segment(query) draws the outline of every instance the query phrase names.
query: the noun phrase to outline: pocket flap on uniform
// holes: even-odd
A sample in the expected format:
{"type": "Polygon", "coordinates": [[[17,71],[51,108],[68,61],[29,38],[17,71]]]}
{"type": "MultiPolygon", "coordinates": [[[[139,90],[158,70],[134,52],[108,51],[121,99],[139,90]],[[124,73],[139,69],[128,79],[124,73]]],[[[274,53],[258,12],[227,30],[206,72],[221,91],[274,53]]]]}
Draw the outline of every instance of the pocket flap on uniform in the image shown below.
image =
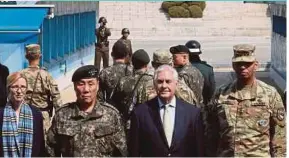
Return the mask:
{"type": "Polygon", "coordinates": [[[102,127],[104,128],[99,128],[95,129],[94,133],[96,137],[102,137],[108,135],[112,135],[114,131],[114,128],[110,127],[102,127]]]}
{"type": "Polygon", "coordinates": [[[77,134],[77,128],[74,126],[67,125],[63,125],[62,127],[58,129],[58,134],[63,135],[69,136],[73,136],[77,134]]]}
{"type": "Polygon", "coordinates": [[[251,105],[252,106],[256,106],[254,107],[259,106],[264,106],[268,105],[268,101],[264,98],[258,98],[257,100],[252,102],[251,105]]]}

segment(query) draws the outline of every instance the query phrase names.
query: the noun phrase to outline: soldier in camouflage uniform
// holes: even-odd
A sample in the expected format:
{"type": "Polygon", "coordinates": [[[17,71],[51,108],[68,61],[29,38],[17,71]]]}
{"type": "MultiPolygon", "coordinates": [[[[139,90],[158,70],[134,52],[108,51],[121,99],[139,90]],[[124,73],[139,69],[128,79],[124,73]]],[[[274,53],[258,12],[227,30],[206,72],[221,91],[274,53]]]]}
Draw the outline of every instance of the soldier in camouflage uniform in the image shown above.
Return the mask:
{"type": "MultiPolygon", "coordinates": [[[[148,82],[153,82],[153,74],[148,73],[148,65],[150,61],[149,57],[146,51],[142,49],[135,51],[132,57],[132,63],[134,68],[133,75],[134,76],[126,76],[122,78],[121,79],[117,86],[114,94],[112,98],[114,102],[119,103],[117,107],[117,108],[123,116],[125,122],[129,119],[129,115],[135,105],[143,103],[143,102],[147,100],[142,100],[143,96],[142,95],[145,88],[150,88],[146,85],[152,85],[148,82]]],[[[157,94],[148,94],[154,96],[157,94]]],[[[129,124],[127,124],[127,129],[129,126],[129,124]]],[[[155,90],[151,92],[155,93],[155,90]]],[[[150,90],[146,90],[144,91],[148,91],[150,90]]]]}
{"type": "Polygon", "coordinates": [[[111,54],[113,58],[114,62],[114,64],[104,69],[100,72],[99,81],[99,88],[100,86],[99,92],[99,96],[102,96],[102,100],[111,104],[114,105],[113,100],[112,102],[111,98],[114,92],[116,86],[119,81],[120,81],[121,77],[128,76],[132,76],[133,67],[127,64],[127,60],[126,59],[128,55],[128,50],[124,44],[120,41],[117,41],[114,45],[112,49],[113,49],[111,54]]]}
{"type": "Polygon", "coordinates": [[[29,67],[21,71],[22,75],[26,78],[27,82],[27,90],[25,100],[28,104],[36,106],[42,113],[44,122],[44,128],[45,132],[48,130],[51,124],[51,120],[53,109],[53,108],[57,109],[58,108],[62,105],[62,102],[60,94],[57,83],[56,82],[48,72],[44,69],[39,67],[39,62],[41,58],[40,46],[37,44],[31,44],[26,46],[26,54],[25,56],[29,63],[29,67]]]}
{"type": "Polygon", "coordinates": [[[199,55],[202,54],[200,42],[193,40],[191,40],[187,42],[185,46],[189,49],[190,54],[189,55],[189,60],[193,66],[195,66],[202,74],[204,78],[204,84],[202,96],[203,96],[203,103],[206,104],[210,101],[214,93],[215,89],[215,80],[213,67],[206,62],[201,60],[199,55]]]}
{"type": "Polygon", "coordinates": [[[118,41],[122,42],[127,48],[128,50],[128,57],[127,59],[129,64],[131,63],[132,51],[132,47],[131,40],[128,39],[129,33],[130,35],[130,32],[128,28],[123,28],[121,34],[122,32],[122,36],[118,41]]]}
{"type": "Polygon", "coordinates": [[[179,78],[184,80],[185,82],[191,89],[194,93],[197,99],[197,104],[201,104],[200,105],[203,103],[203,99],[202,94],[204,83],[204,79],[201,73],[196,67],[192,66],[189,62],[189,51],[187,47],[183,45],[177,45],[179,46],[174,46],[170,48],[170,51],[173,55],[174,66],[176,69],[179,75],[179,78]]]}
{"type": "Polygon", "coordinates": [[[208,156],[232,157],[285,157],[286,149],[285,112],[280,95],[278,93],[275,88],[255,78],[255,74],[258,64],[255,57],[255,46],[246,44],[234,45],[233,67],[236,73],[237,79],[231,83],[222,86],[217,90],[213,100],[215,101],[206,108],[207,114],[208,126],[206,128],[206,134],[211,146],[207,148],[210,155],[208,156]]]}
{"type": "Polygon", "coordinates": [[[97,42],[95,45],[95,61],[94,65],[100,70],[100,67],[101,59],[103,59],[103,68],[105,68],[109,66],[109,44],[108,37],[112,35],[111,34],[110,29],[106,27],[106,25],[107,21],[105,17],[102,17],[99,19],[100,27],[96,29],[95,33],[97,41],[97,42]]]}
{"type": "MultiPolygon", "coordinates": [[[[176,97],[177,97],[185,101],[194,105],[197,105],[197,99],[194,93],[187,85],[182,78],[180,81],[179,79],[176,89],[176,94],[175,92],[176,97]]],[[[164,65],[168,65],[172,66],[173,64],[172,54],[167,50],[161,49],[154,51],[152,65],[156,70],[159,66],[164,65]]],[[[141,100],[147,101],[157,96],[149,96],[145,94],[151,94],[150,92],[144,91],[142,96],[146,97],[141,100]]],[[[148,82],[152,84],[151,87],[154,88],[154,85],[150,82],[148,82]]],[[[149,89],[151,88],[146,88],[149,89]]],[[[157,93],[152,93],[155,94],[157,93]]],[[[146,90],[145,88],[144,90],[146,90]]]]}
{"type": "Polygon", "coordinates": [[[64,157],[119,157],[128,155],[124,130],[119,113],[114,107],[106,103],[98,101],[97,97],[96,97],[98,89],[98,70],[92,65],[87,65],[77,69],[73,74],[72,79],[77,98],[76,102],[69,103],[63,106],[57,111],[53,120],[52,125],[48,132],[47,141],[47,150],[50,156],[57,157],[63,156],[64,157]]]}

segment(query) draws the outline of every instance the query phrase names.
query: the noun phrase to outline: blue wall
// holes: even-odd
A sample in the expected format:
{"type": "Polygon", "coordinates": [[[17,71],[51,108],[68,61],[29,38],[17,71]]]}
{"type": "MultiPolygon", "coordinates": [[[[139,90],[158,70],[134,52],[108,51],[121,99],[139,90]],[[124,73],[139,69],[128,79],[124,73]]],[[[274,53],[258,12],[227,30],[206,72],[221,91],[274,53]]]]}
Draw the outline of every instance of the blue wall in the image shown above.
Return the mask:
{"type": "Polygon", "coordinates": [[[24,49],[24,44],[0,44],[0,62],[4,65],[6,65],[9,69],[10,73],[18,71],[24,68],[25,64],[24,49]]]}
{"type": "Polygon", "coordinates": [[[95,38],[94,34],[96,21],[96,11],[87,12],[72,14],[68,15],[56,16],[51,20],[45,19],[42,26],[42,36],[41,41],[43,56],[42,62],[44,67],[45,67],[51,72],[53,77],[56,78],[64,74],[68,71],[74,68],[79,66],[79,62],[83,64],[87,56],[92,56],[93,52],[95,52],[90,49],[85,49],[94,46],[95,38]]]}
{"type": "Polygon", "coordinates": [[[25,45],[32,43],[37,43],[38,39],[38,37],[36,36],[34,37],[33,35],[33,38],[26,39],[26,41],[22,43],[11,43],[13,44],[0,43],[0,63],[7,66],[9,69],[10,73],[18,71],[23,69],[27,67],[28,65],[28,63],[26,59],[25,58],[25,45]]]}
{"type": "Polygon", "coordinates": [[[11,72],[19,71],[24,68],[28,65],[26,60],[24,56],[24,45],[31,43],[38,43],[39,34],[38,30],[42,23],[45,16],[46,16],[48,9],[47,7],[36,7],[38,8],[30,7],[8,7],[10,8],[0,7],[0,31],[1,29],[0,38],[0,62],[7,66],[11,72]],[[21,32],[16,31],[22,31],[21,32]]]}

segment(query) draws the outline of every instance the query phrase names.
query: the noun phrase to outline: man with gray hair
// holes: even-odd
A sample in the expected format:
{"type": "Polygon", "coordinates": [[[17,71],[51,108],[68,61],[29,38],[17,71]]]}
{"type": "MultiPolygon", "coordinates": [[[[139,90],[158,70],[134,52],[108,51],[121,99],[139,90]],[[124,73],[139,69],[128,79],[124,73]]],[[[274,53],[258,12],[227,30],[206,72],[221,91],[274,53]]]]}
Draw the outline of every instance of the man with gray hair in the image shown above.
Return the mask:
{"type": "MultiPolygon", "coordinates": [[[[176,90],[176,95],[178,98],[183,100],[187,102],[198,106],[199,108],[199,104],[197,104],[197,100],[196,96],[192,90],[187,85],[183,79],[179,79],[178,84],[176,90]]],[[[164,65],[168,65],[173,66],[173,60],[172,55],[168,50],[164,49],[157,49],[153,54],[153,58],[152,65],[156,70],[159,66],[164,65]]],[[[148,96],[144,100],[148,101],[149,100],[155,97],[155,94],[154,96],[150,96],[146,95],[148,96]]],[[[154,91],[154,86],[152,82],[150,86],[154,91]]],[[[151,94],[147,92],[143,92],[144,94],[143,96],[146,96],[145,94],[151,94]]],[[[151,89],[149,88],[148,88],[149,90],[151,89]]]]}
{"type": "Polygon", "coordinates": [[[178,84],[178,74],[174,68],[168,65],[162,65],[155,70],[154,77],[154,85],[157,93],[157,97],[135,107],[131,117],[131,127],[128,142],[129,152],[129,156],[138,157],[138,156],[151,157],[164,157],[168,156],[177,157],[200,157],[204,156],[203,139],[203,126],[201,114],[201,110],[194,106],[177,98],[175,95],[176,88],[178,84]]]}

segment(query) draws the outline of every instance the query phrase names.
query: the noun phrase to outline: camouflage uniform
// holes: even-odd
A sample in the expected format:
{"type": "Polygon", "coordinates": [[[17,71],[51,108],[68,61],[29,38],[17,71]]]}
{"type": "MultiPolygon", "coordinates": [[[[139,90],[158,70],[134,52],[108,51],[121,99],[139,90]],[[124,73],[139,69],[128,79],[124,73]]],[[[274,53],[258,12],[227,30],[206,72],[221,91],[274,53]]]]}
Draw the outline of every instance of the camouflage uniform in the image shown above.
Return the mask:
{"type": "Polygon", "coordinates": [[[204,105],[205,104],[207,104],[211,99],[214,93],[215,89],[215,80],[213,67],[205,62],[206,61],[200,61],[198,62],[192,62],[191,64],[199,70],[202,74],[204,78],[204,85],[202,94],[203,98],[204,105]]]}
{"type": "MultiPolygon", "coordinates": [[[[207,137],[207,148],[209,156],[217,156],[226,157],[230,156],[243,157],[285,157],[286,149],[286,131],[285,110],[280,96],[274,87],[270,86],[263,82],[255,79],[253,84],[240,88],[236,80],[229,84],[220,87],[216,92],[212,103],[205,107],[206,115],[206,130],[205,134],[207,137]]],[[[254,56],[254,48],[249,45],[238,45],[233,47],[235,52],[233,59],[233,62],[253,62],[256,60],[254,56]]]]}
{"type": "MultiPolygon", "coordinates": [[[[25,101],[29,104],[36,106],[42,113],[44,122],[44,129],[46,132],[49,128],[51,124],[51,119],[50,119],[52,116],[53,108],[57,109],[58,108],[62,105],[62,102],[60,94],[57,83],[56,82],[52,77],[46,70],[42,68],[29,66],[29,67],[21,71],[22,75],[26,78],[27,82],[27,90],[25,98],[25,101]],[[34,85],[35,85],[35,89],[34,89],[34,85]],[[32,95],[33,92],[33,97],[32,95]]],[[[26,49],[27,49],[27,53],[29,51],[34,51],[34,49],[36,49],[40,51],[39,45],[28,45],[26,49]]]]}
{"type": "Polygon", "coordinates": [[[97,102],[92,112],[89,114],[79,110],[79,106],[77,102],[73,102],[65,105],[56,112],[51,128],[49,130],[47,140],[48,150],[49,156],[80,157],[118,157],[127,155],[127,149],[125,135],[123,127],[118,111],[113,107],[106,103],[101,102],[97,102]]]}
{"type": "Polygon", "coordinates": [[[117,84],[121,78],[122,77],[126,76],[130,76],[132,75],[133,67],[126,64],[120,63],[116,63],[112,66],[108,67],[104,69],[100,72],[99,81],[99,92],[97,93],[102,93],[98,95],[102,96],[102,99],[103,101],[107,101],[109,102],[113,92],[114,91],[117,84]]]}
{"type": "Polygon", "coordinates": [[[103,60],[103,68],[105,68],[109,66],[109,45],[108,36],[112,35],[111,34],[110,29],[109,29],[105,27],[101,27],[96,29],[95,33],[97,40],[95,51],[95,65],[100,71],[100,67],[101,57],[103,60]]]}
{"type": "Polygon", "coordinates": [[[153,74],[148,73],[148,71],[144,72],[140,69],[141,70],[135,70],[133,76],[126,76],[122,78],[116,88],[115,92],[113,96],[113,101],[120,104],[116,107],[124,117],[126,120],[128,116],[128,112],[129,112],[135,107],[131,107],[131,106],[132,101],[135,105],[143,103],[148,100],[144,100],[145,96],[142,96],[144,91],[147,92],[145,95],[157,96],[153,88],[153,91],[149,85],[152,85],[153,81],[153,74]],[[148,93],[150,92],[154,93],[152,94],[148,93]],[[135,91],[133,93],[134,87],[135,91]]]}
{"type": "Polygon", "coordinates": [[[177,71],[179,75],[179,80],[184,80],[185,82],[193,91],[197,99],[197,104],[199,104],[203,103],[202,90],[203,92],[204,79],[201,73],[198,69],[193,66],[189,64],[188,64],[181,67],[176,68],[177,71]]]}
{"type": "Polygon", "coordinates": [[[218,135],[217,156],[226,157],[228,156],[247,157],[251,156],[256,157],[285,157],[286,149],[285,112],[280,95],[278,93],[275,88],[268,85],[261,81],[256,80],[254,86],[251,88],[240,91],[236,87],[236,81],[220,88],[216,93],[215,100],[216,98],[216,104],[211,105],[210,112],[217,116],[218,123],[217,121],[219,131],[214,131],[214,129],[209,129],[208,135],[209,134],[217,133],[218,135]]]}
{"type": "Polygon", "coordinates": [[[203,98],[203,103],[206,104],[210,101],[214,93],[215,89],[215,81],[213,67],[200,59],[199,55],[202,54],[201,48],[201,44],[198,41],[194,40],[189,40],[185,45],[189,50],[189,57],[191,64],[199,70],[202,74],[204,78],[204,85],[202,94],[203,98]]]}
{"type": "Polygon", "coordinates": [[[132,51],[132,47],[131,40],[127,39],[124,39],[123,37],[118,40],[118,41],[123,43],[126,47],[128,50],[129,62],[131,62],[132,51]]]}

